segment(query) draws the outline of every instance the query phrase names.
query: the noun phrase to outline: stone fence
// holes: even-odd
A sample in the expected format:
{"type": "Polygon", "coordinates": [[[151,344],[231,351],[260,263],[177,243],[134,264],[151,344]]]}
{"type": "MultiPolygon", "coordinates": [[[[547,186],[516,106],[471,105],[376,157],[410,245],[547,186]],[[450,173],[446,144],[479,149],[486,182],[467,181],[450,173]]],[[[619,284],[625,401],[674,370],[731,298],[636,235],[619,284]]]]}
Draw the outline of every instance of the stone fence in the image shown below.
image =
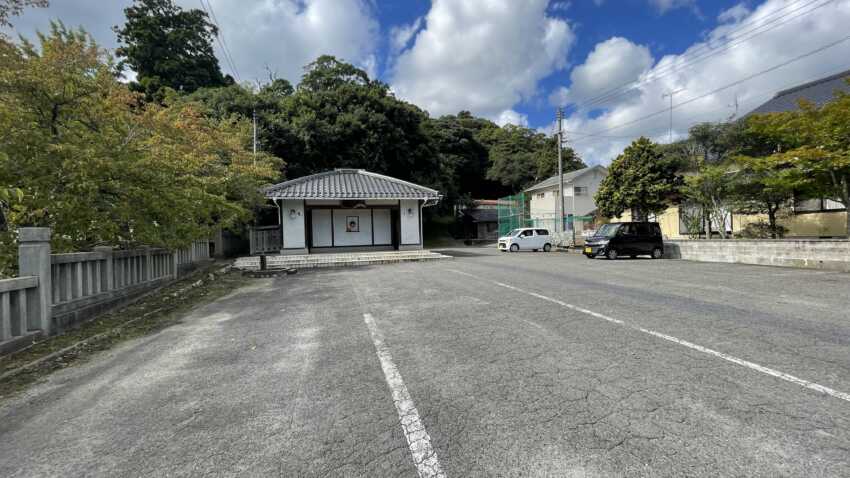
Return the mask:
{"type": "Polygon", "coordinates": [[[145,248],[130,250],[116,250],[110,247],[97,247],[93,252],[62,254],[51,254],[50,240],[52,231],[48,228],[22,228],[19,232],[19,278],[0,280],[0,353],[11,351],[26,345],[35,335],[52,335],[60,333],[68,326],[80,322],[175,279],[193,268],[197,262],[209,259],[209,242],[197,241],[185,249],[171,252],[163,249],[145,248]]]}
{"type": "Polygon", "coordinates": [[[785,239],[769,240],[685,240],[665,241],[665,256],[671,258],[709,262],[723,262],[820,269],[850,272],[850,240],[816,240],[785,239]]]}

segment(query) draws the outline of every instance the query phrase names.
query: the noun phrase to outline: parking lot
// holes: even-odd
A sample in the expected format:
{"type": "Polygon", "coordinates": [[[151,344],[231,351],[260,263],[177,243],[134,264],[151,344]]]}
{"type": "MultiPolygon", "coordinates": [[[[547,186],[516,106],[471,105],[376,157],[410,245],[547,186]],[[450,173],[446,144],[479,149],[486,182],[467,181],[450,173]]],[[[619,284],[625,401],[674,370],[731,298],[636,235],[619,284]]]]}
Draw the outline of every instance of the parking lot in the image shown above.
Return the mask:
{"type": "Polygon", "coordinates": [[[850,275],[819,271],[645,259],[608,261],[561,253],[500,253],[492,249],[469,248],[445,251],[456,258],[447,261],[308,272],[283,278],[257,280],[224,298],[195,310],[181,323],[149,337],[124,344],[83,365],[64,370],[0,407],[0,476],[199,476],[544,476],[847,476],[850,464],[850,275]]]}

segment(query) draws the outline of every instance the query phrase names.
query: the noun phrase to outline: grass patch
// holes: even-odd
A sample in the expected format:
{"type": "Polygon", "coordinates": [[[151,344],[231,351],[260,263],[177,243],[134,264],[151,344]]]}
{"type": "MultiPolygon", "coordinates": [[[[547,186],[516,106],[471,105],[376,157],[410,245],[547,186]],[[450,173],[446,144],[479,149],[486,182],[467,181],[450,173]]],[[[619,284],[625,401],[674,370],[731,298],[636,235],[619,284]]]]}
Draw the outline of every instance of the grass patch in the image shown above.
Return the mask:
{"type": "Polygon", "coordinates": [[[209,302],[223,296],[244,284],[248,280],[235,271],[222,274],[212,273],[224,266],[220,263],[195,272],[130,305],[116,309],[84,323],[62,335],[51,337],[35,344],[24,350],[0,358],[0,374],[16,369],[84,341],[86,342],[44,362],[0,381],[0,399],[7,398],[55,371],[87,360],[102,350],[106,350],[121,342],[144,336],[178,322],[189,310],[202,303],[209,302]]]}

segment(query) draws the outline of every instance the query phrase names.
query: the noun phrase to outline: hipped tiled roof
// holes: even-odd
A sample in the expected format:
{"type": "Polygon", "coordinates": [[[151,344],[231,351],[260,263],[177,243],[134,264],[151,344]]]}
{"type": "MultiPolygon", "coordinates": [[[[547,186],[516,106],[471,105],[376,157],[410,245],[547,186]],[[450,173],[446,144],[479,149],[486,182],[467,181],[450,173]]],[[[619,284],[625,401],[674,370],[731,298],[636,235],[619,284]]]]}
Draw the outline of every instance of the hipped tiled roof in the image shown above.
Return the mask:
{"type": "Polygon", "coordinates": [[[386,199],[408,199],[437,200],[441,197],[438,191],[395,178],[370,172],[360,169],[338,169],[303,177],[288,181],[266,188],[265,195],[268,199],[349,200],[386,199]]]}
{"type": "Polygon", "coordinates": [[[753,110],[750,114],[770,113],[791,111],[799,109],[799,101],[803,99],[813,103],[817,106],[821,106],[833,100],[836,91],[850,92],[850,85],[846,82],[850,75],[850,70],[781,91],[770,100],[753,110]]]}

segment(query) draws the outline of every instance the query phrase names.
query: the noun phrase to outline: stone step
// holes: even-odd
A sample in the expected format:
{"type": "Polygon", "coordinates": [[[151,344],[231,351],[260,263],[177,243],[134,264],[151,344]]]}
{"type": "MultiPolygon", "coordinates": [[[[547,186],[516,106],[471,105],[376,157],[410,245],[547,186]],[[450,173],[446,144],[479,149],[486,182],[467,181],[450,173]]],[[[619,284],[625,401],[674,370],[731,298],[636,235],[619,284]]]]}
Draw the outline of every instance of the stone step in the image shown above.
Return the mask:
{"type": "MultiPolygon", "coordinates": [[[[451,257],[436,253],[425,251],[404,251],[402,252],[394,252],[335,254],[328,254],[285,256],[267,256],[267,268],[272,269],[290,268],[299,269],[341,267],[347,267],[408,262],[433,261],[438,260],[451,259],[451,257]]],[[[234,264],[235,268],[247,270],[258,270],[260,265],[259,257],[238,258],[234,264]]]]}

